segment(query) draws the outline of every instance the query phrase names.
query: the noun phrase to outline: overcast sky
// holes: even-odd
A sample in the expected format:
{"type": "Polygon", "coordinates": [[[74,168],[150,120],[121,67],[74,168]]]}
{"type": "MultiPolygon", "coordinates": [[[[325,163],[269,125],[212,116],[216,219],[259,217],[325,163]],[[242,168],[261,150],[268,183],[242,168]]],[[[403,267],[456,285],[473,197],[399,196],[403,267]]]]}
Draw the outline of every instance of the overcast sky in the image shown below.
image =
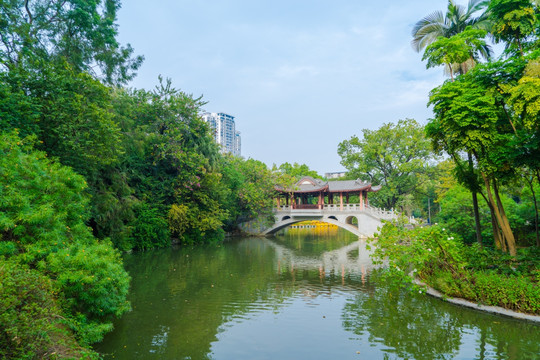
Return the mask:
{"type": "Polygon", "coordinates": [[[304,163],[320,173],[344,170],[337,152],[338,143],[366,129],[376,129],[383,124],[411,117],[424,124],[432,113],[426,106],[429,91],[444,81],[443,68],[426,70],[420,54],[413,51],[410,44],[412,27],[416,21],[436,10],[446,10],[447,0],[370,1],[358,0],[276,0],[268,1],[246,0],[162,0],[158,1],[124,0],[119,15],[120,42],[130,43],[138,54],[145,55],[145,61],[130,87],[154,89],[159,74],[171,78],[175,87],[206,100],[205,111],[224,112],[235,116],[236,126],[242,137],[242,155],[263,161],[269,165],[290,162],[304,163]]]}

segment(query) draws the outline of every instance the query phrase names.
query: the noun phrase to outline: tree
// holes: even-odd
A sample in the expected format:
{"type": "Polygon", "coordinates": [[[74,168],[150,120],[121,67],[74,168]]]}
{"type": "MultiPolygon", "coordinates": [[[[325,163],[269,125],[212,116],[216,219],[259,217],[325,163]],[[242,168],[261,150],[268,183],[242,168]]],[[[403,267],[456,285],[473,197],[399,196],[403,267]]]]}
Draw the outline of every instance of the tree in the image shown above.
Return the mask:
{"type": "Polygon", "coordinates": [[[524,45],[527,45],[527,38],[533,34],[537,28],[537,16],[532,1],[528,0],[491,0],[489,3],[489,10],[490,18],[493,23],[492,33],[496,42],[506,42],[506,53],[518,52],[522,57],[524,54],[524,45]]]}
{"type": "Polygon", "coordinates": [[[119,129],[113,118],[111,103],[110,89],[86,73],[76,72],[66,63],[62,65],[44,65],[38,73],[19,69],[6,73],[0,74],[0,82],[10,92],[4,97],[0,96],[0,124],[5,129],[22,129],[22,135],[36,134],[41,142],[36,145],[50,156],[57,157],[65,165],[73,167],[79,173],[89,177],[103,167],[115,163],[122,152],[119,129]],[[13,101],[21,98],[20,93],[25,95],[22,103],[13,101]],[[4,122],[4,113],[9,122],[4,122]]]}
{"type": "MultiPolygon", "coordinates": [[[[459,155],[461,151],[473,155],[482,181],[485,187],[485,192],[481,194],[487,202],[492,214],[492,221],[495,243],[508,250],[514,257],[516,253],[515,240],[499,194],[500,179],[511,175],[512,167],[509,161],[507,144],[511,141],[511,134],[503,130],[506,123],[504,116],[504,110],[498,106],[496,97],[483,86],[475,77],[476,73],[481,73],[482,68],[476,68],[455,82],[447,82],[442,86],[433,90],[430,97],[430,104],[434,105],[435,118],[430,120],[426,128],[427,135],[431,138],[436,150],[445,150],[454,160],[459,167],[466,167],[459,155]]],[[[469,177],[468,181],[470,188],[476,189],[476,181],[469,177]]]]}
{"type": "MultiPolygon", "coordinates": [[[[412,33],[413,38],[412,45],[415,51],[419,52],[442,37],[447,38],[457,35],[464,31],[469,27],[480,30],[490,30],[489,14],[485,12],[476,17],[474,15],[486,7],[486,0],[470,0],[468,4],[467,8],[456,4],[453,0],[449,0],[446,14],[440,11],[436,11],[429,15],[418,21],[413,28],[412,33]]],[[[476,63],[472,57],[463,61],[452,63],[453,72],[465,73],[476,63]]],[[[484,44],[479,48],[479,53],[486,59],[491,58],[492,50],[488,45],[484,44]]]]}
{"type": "Polygon", "coordinates": [[[170,234],[181,242],[188,243],[218,240],[223,234],[223,222],[229,215],[223,205],[227,190],[221,183],[220,163],[221,159],[218,146],[211,136],[209,126],[198,116],[205,102],[200,99],[173,88],[170,80],[160,79],[160,83],[154,91],[136,90],[120,90],[115,93],[114,107],[116,111],[116,119],[124,135],[125,155],[122,159],[121,171],[125,174],[127,184],[133,191],[133,196],[143,203],[135,205],[135,212],[144,215],[144,222],[139,219],[131,224],[156,235],[150,244],[137,236],[132,237],[131,247],[144,248],[167,245],[171,239],[162,240],[155,226],[165,220],[168,224],[170,234]],[[143,240],[144,244],[137,243],[137,239],[143,240]]]}
{"type": "Polygon", "coordinates": [[[382,189],[377,193],[375,198],[383,207],[394,208],[404,201],[406,195],[411,194],[415,195],[423,185],[429,161],[433,158],[430,149],[429,141],[424,137],[424,128],[413,119],[399,120],[397,124],[387,123],[377,130],[364,129],[362,140],[355,136],[340,143],[338,147],[338,153],[341,157],[341,164],[347,168],[350,175],[373,183],[382,185],[382,189]]]}
{"type": "MultiPolygon", "coordinates": [[[[470,0],[467,9],[449,0],[446,17],[439,11],[419,21],[412,30],[413,37],[412,44],[416,51],[426,48],[422,60],[428,60],[427,68],[443,64],[450,75],[452,81],[454,81],[454,73],[465,74],[477,64],[480,54],[489,61],[492,53],[491,48],[481,39],[491,27],[491,23],[489,19],[489,13],[485,12],[478,17],[473,17],[474,14],[486,7],[486,1],[476,0],[470,0]]],[[[473,204],[477,241],[482,245],[482,240],[477,193],[476,187],[470,187],[473,204]]],[[[465,167],[457,167],[463,176],[472,176],[472,155],[468,154],[469,160],[468,175],[466,174],[465,167]]]]}
{"type": "Polygon", "coordinates": [[[226,156],[223,160],[223,164],[221,168],[222,178],[222,183],[228,191],[227,192],[225,208],[229,210],[229,218],[226,222],[227,228],[231,230],[235,229],[239,223],[251,220],[260,216],[270,215],[272,210],[275,187],[278,183],[278,175],[273,171],[269,170],[263,162],[252,159],[245,160],[241,158],[233,156],[226,156]]]}
{"type": "Polygon", "coordinates": [[[81,344],[87,345],[100,340],[104,334],[112,329],[112,318],[129,310],[129,303],[126,299],[130,279],[123,267],[119,252],[115,250],[107,239],[99,241],[93,236],[91,230],[85,223],[89,215],[85,179],[70,168],[48,159],[45,153],[33,149],[34,137],[21,139],[14,133],[0,133],[0,256],[5,256],[13,261],[38,271],[50,280],[54,291],[51,296],[58,300],[66,325],[74,331],[81,344]]]}
{"type": "Polygon", "coordinates": [[[37,270],[31,269],[12,260],[7,260],[0,256],[0,358],[5,359],[46,359],[61,358],[98,359],[98,354],[83,348],[78,344],[72,331],[68,330],[65,325],[64,315],[61,311],[52,281],[37,270]]]}
{"type": "MultiPolygon", "coordinates": [[[[448,38],[440,37],[435,41],[426,47],[422,60],[427,60],[426,68],[442,65],[446,65],[452,81],[454,81],[454,64],[462,64],[472,59],[473,64],[477,62],[480,52],[486,45],[485,41],[481,40],[486,36],[486,32],[482,30],[475,30],[469,27],[462,32],[448,38]]],[[[461,66],[461,74],[467,71],[461,66]]]]}
{"type": "Polygon", "coordinates": [[[310,176],[316,178],[323,179],[315,170],[311,170],[306,164],[301,164],[295,163],[291,165],[290,163],[286,162],[277,167],[274,164],[273,171],[278,171],[283,174],[286,174],[298,180],[305,176],[310,176]]]}
{"type": "Polygon", "coordinates": [[[66,61],[78,72],[84,71],[97,76],[108,83],[124,83],[131,79],[144,59],[140,56],[133,57],[133,50],[129,44],[125,47],[120,46],[116,38],[118,34],[116,20],[117,12],[120,7],[120,0],[98,0],[94,1],[80,0],[14,0],[0,2],[0,64],[10,71],[23,68],[27,69],[39,67],[41,63],[66,61]],[[99,69],[100,73],[96,73],[94,69],[99,69]]]}

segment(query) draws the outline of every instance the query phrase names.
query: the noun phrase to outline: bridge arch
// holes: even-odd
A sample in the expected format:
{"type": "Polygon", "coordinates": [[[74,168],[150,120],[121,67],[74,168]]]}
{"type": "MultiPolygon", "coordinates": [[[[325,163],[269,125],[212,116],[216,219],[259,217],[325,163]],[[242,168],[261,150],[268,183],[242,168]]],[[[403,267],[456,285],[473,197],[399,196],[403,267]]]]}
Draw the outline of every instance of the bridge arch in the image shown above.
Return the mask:
{"type": "Polygon", "coordinates": [[[359,225],[359,221],[358,217],[354,216],[351,215],[351,216],[346,217],[345,222],[347,224],[356,227],[357,229],[359,225]]]}
{"type": "MultiPolygon", "coordinates": [[[[359,230],[357,226],[339,221],[333,216],[319,220],[323,222],[335,225],[358,236],[369,237],[369,235],[359,230]]],[[[296,223],[306,221],[306,219],[298,219],[288,218],[290,219],[283,220],[275,224],[270,228],[264,231],[263,235],[272,235],[285,228],[296,223]]]]}

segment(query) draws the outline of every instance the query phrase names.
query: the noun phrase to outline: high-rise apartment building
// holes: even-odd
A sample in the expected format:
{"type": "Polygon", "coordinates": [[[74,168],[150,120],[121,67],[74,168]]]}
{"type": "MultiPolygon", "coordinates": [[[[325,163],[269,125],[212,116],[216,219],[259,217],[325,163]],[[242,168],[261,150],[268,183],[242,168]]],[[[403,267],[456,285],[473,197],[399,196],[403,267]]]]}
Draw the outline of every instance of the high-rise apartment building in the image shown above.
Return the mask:
{"type": "Polygon", "coordinates": [[[224,113],[207,113],[202,114],[203,120],[208,123],[213,131],[213,135],[216,142],[221,145],[221,151],[230,153],[237,156],[241,156],[241,143],[240,132],[236,131],[234,117],[224,113]]]}

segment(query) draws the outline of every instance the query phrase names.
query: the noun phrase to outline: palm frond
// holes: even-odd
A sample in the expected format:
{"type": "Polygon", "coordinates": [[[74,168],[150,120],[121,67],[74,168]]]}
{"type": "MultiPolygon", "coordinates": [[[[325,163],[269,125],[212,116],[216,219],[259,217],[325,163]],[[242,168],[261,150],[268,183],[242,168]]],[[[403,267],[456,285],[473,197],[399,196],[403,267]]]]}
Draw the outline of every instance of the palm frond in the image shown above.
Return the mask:
{"type": "Polygon", "coordinates": [[[433,41],[440,36],[445,36],[445,30],[447,26],[446,19],[444,15],[441,11],[435,11],[417,22],[413,27],[411,33],[413,37],[412,44],[413,48],[418,52],[422,49],[428,44],[433,41]]]}
{"type": "Polygon", "coordinates": [[[471,15],[479,11],[487,8],[489,3],[489,0],[469,0],[469,1],[467,8],[467,12],[471,15]]]}

